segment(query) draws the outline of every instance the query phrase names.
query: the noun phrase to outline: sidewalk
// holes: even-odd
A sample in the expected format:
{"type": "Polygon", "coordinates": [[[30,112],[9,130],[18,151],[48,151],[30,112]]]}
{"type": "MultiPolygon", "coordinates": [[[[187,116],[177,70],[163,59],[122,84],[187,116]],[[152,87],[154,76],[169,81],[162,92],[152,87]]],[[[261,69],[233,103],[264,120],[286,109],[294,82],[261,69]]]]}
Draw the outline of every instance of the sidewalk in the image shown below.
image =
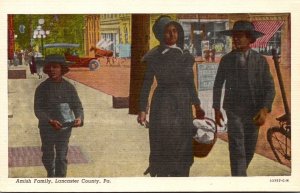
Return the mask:
{"type": "MultiPolygon", "coordinates": [[[[70,141],[70,146],[79,146],[84,156],[88,159],[88,163],[80,164],[69,164],[68,177],[144,177],[143,173],[148,166],[149,147],[148,136],[148,130],[137,124],[135,115],[128,115],[128,109],[113,109],[111,96],[82,84],[72,80],[69,81],[75,85],[83,104],[85,112],[85,125],[80,128],[74,128],[70,141]]],[[[35,76],[28,74],[27,79],[16,80],[8,79],[8,91],[9,111],[14,116],[8,120],[8,144],[9,148],[14,147],[23,147],[40,146],[40,140],[37,125],[37,120],[34,115],[33,110],[33,101],[35,88],[42,81],[35,76]]],[[[191,170],[190,176],[230,176],[229,156],[227,143],[218,139],[210,154],[205,158],[196,158],[191,170]]],[[[292,169],[257,154],[255,154],[254,158],[249,167],[248,172],[248,176],[273,176],[290,175],[292,169]]],[[[9,167],[9,177],[45,177],[46,173],[43,166],[32,166],[28,167],[9,167]]]]}
{"type": "MultiPolygon", "coordinates": [[[[66,74],[66,77],[79,82],[106,94],[118,97],[129,97],[130,77],[130,68],[122,66],[116,67],[101,66],[98,70],[94,71],[90,71],[86,68],[76,69],[72,69],[70,73],[66,74]]],[[[280,93],[277,89],[275,99],[273,105],[272,112],[267,116],[267,120],[264,126],[260,127],[259,131],[258,142],[256,146],[256,153],[264,156],[268,158],[276,161],[274,154],[267,140],[267,132],[269,128],[278,125],[276,118],[280,116],[284,113],[281,98],[280,93]]],[[[207,117],[214,119],[214,112],[212,108],[212,90],[202,90],[198,93],[200,98],[202,107],[205,111],[207,117]]],[[[227,140],[227,134],[222,134],[218,136],[222,139],[227,140]]],[[[288,161],[283,164],[290,166],[290,162],[288,161]]],[[[224,112],[224,117],[226,122],[226,113],[224,112]]],[[[273,68],[271,64],[271,70],[274,71],[274,66],[273,68]]],[[[287,74],[287,68],[284,74],[287,74]]],[[[224,128],[220,128],[221,130],[224,128]]]]}

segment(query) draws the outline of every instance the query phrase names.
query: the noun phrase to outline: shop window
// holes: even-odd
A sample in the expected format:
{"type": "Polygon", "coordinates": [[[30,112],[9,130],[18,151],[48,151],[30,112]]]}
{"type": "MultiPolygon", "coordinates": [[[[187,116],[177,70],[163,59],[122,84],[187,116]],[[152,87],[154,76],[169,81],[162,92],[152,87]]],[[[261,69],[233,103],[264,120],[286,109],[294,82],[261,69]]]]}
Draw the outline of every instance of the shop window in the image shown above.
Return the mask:
{"type": "Polygon", "coordinates": [[[279,54],[281,53],[281,36],[282,26],[284,22],[285,21],[277,20],[267,20],[265,21],[253,21],[256,30],[264,33],[265,35],[257,39],[251,46],[254,49],[265,55],[272,55],[272,49],[276,49],[279,54]]]}
{"type": "Polygon", "coordinates": [[[276,49],[277,52],[280,56],[281,52],[281,27],[271,38],[267,43],[266,46],[262,47],[255,47],[254,49],[258,51],[262,54],[267,55],[272,55],[272,49],[276,49]]]}
{"type": "Polygon", "coordinates": [[[229,51],[229,47],[230,42],[226,37],[219,34],[219,32],[228,29],[228,20],[222,20],[216,19],[208,20],[210,19],[201,20],[203,19],[197,20],[193,19],[189,20],[190,19],[185,19],[181,21],[179,20],[183,27],[185,35],[184,40],[184,48],[189,50],[195,57],[200,57],[204,58],[208,61],[212,61],[206,57],[213,55],[217,56],[221,56],[229,51]]]}
{"type": "Polygon", "coordinates": [[[214,22],[210,22],[204,23],[204,27],[206,34],[204,34],[203,39],[204,40],[208,41],[209,47],[203,49],[214,49],[216,53],[217,54],[221,55],[226,53],[226,37],[222,35],[220,35],[220,31],[226,30],[226,25],[227,27],[228,23],[227,21],[218,21],[214,22]]]}

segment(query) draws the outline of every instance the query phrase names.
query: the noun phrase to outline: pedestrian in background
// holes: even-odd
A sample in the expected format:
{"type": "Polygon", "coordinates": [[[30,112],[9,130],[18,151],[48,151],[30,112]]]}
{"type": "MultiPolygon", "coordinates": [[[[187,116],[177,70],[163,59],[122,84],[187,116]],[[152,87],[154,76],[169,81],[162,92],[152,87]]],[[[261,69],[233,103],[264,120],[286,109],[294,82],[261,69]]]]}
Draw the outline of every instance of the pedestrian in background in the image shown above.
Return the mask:
{"type": "Polygon", "coordinates": [[[148,52],[142,59],[147,65],[142,88],[140,95],[140,111],[137,119],[138,123],[145,125],[147,122],[146,118],[149,93],[155,76],[157,82],[157,86],[152,97],[150,109],[149,128],[150,153],[149,160],[149,167],[145,173],[149,173],[153,177],[185,177],[189,176],[190,168],[194,160],[193,155],[192,138],[195,133],[195,129],[192,122],[193,120],[192,105],[195,106],[197,118],[204,118],[205,113],[201,108],[199,99],[195,87],[193,70],[194,58],[187,50],[183,50],[184,42],[184,34],[182,26],[177,22],[172,20],[167,16],[162,16],[156,20],[153,27],[153,31],[160,44],[148,52]]]}
{"type": "Polygon", "coordinates": [[[234,48],[231,52],[223,56],[220,62],[215,79],[213,91],[213,107],[215,111],[215,120],[217,124],[222,127],[221,120],[224,120],[221,111],[221,95],[224,82],[225,84],[225,93],[223,102],[223,106],[227,116],[229,148],[230,156],[231,172],[232,176],[246,176],[248,167],[253,157],[255,150],[258,137],[258,130],[265,122],[267,114],[271,111],[275,94],[274,83],[266,58],[262,55],[250,48],[250,44],[255,42],[256,39],[264,35],[262,32],[256,31],[254,25],[248,21],[236,21],[232,30],[222,31],[222,34],[232,37],[234,48]]]}
{"type": "Polygon", "coordinates": [[[40,52],[36,52],[35,55],[34,60],[36,68],[36,72],[40,80],[41,79],[43,78],[44,64],[44,60],[42,54],[40,52]]]}
{"type": "Polygon", "coordinates": [[[35,92],[34,103],[34,112],[39,121],[38,127],[39,127],[42,145],[41,149],[43,154],[42,157],[42,161],[47,171],[47,177],[66,177],[67,171],[67,156],[69,139],[72,131],[72,127],[79,127],[83,125],[84,115],[83,108],[75,87],[63,78],[62,76],[69,71],[68,65],[63,55],[48,55],[45,58],[44,74],[48,74],[49,78],[47,79],[38,86],[35,92]]]}
{"type": "Polygon", "coordinates": [[[24,62],[24,55],[23,50],[20,50],[18,53],[18,55],[19,65],[23,65],[24,64],[23,60],[24,62]]]}

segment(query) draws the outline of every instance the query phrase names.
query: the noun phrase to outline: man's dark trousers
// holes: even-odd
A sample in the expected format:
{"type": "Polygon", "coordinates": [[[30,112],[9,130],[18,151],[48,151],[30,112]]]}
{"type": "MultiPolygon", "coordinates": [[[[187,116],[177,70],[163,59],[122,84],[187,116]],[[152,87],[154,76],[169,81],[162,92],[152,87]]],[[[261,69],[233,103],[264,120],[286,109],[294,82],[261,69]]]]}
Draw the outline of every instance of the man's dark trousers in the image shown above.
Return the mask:
{"type": "Polygon", "coordinates": [[[52,128],[48,127],[50,128],[44,128],[40,129],[40,134],[42,145],[41,149],[43,153],[42,160],[43,164],[47,171],[47,177],[66,177],[67,171],[67,159],[68,147],[69,139],[71,135],[72,128],[64,129],[66,130],[57,131],[52,128]]]}
{"type": "Polygon", "coordinates": [[[246,171],[254,155],[258,136],[258,128],[253,122],[253,118],[255,115],[255,113],[251,113],[251,109],[240,109],[235,111],[227,110],[226,112],[228,120],[228,134],[229,146],[230,156],[231,172],[232,176],[247,176],[246,171]]]}

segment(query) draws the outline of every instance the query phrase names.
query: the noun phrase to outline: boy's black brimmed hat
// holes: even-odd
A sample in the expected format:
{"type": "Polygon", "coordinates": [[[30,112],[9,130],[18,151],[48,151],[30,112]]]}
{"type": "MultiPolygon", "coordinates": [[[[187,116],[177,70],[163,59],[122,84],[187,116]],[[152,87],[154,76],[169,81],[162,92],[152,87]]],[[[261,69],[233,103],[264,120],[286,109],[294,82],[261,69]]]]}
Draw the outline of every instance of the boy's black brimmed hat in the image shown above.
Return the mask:
{"type": "Polygon", "coordinates": [[[62,74],[64,74],[68,72],[69,71],[69,67],[72,63],[73,64],[75,63],[73,62],[66,61],[65,57],[61,55],[57,54],[50,54],[52,55],[47,55],[45,56],[43,72],[47,74],[49,74],[49,72],[51,64],[60,64],[62,68],[62,74]]]}
{"type": "Polygon", "coordinates": [[[57,54],[53,54],[45,56],[44,64],[46,65],[50,63],[58,63],[65,66],[68,66],[74,63],[72,62],[66,61],[65,57],[61,55],[57,54]]]}

